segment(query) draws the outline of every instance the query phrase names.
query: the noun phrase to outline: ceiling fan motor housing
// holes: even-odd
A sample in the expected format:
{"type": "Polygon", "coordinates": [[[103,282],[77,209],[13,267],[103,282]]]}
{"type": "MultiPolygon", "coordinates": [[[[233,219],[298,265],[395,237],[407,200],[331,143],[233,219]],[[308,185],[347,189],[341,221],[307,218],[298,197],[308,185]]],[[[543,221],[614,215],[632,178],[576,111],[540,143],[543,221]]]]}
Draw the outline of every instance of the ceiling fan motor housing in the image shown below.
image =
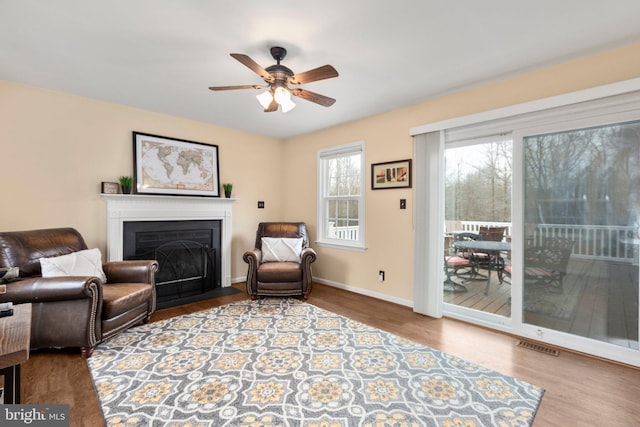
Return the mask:
{"type": "Polygon", "coordinates": [[[286,56],[287,51],[284,47],[275,46],[270,49],[270,52],[274,60],[276,60],[277,64],[270,66],[265,69],[275,80],[271,83],[271,90],[274,91],[278,87],[282,87],[287,88],[287,84],[290,77],[294,75],[293,71],[280,63],[286,56]]]}
{"type": "Polygon", "coordinates": [[[270,49],[270,52],[274,60],[276,60],[278,64],[286,57],[287,51],[286,49],[282,47],[275,46],[270,49]]]}
{"type": "Polygon", "coordinates": [[[286,87],[289,77],[294,75],[293,71],[287,67],[279,64],[273,65],[266,68],[266,71],[276,80],[272,84],[273,87],[283,86],[286,87]]]}

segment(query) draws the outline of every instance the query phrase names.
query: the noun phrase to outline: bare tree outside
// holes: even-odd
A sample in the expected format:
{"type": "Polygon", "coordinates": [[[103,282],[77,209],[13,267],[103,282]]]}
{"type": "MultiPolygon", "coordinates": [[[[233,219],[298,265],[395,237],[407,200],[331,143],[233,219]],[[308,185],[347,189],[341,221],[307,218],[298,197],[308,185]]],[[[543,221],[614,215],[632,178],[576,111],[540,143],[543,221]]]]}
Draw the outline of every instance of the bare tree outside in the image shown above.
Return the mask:
{"type": "Polygon", "coordinates": [[[449,149],[445,153],[445,221],[476,221],[511,222],[511,192],[512,168],[511,141],[501,141],[449,149]]]}
{"type": "Polygon", "coordinates": [[[361,181],[362,177],[360,165],[360,154],[348,156],[339,157],[329,160],[327,163],[329,182],[327,190],[327,196],[329,200],[327,205],[328,213],[327,217],[332,227],[358,227],[358,197],[360,193],[361,181]]]}
{"type": "Polygon", "coordinates": [[[636,153],[640,136],[640,123],[596,127],[527,137],[524,142],[526,207],[525,212],[525,222],[552,224],[600,225],[627,225],[636,220],[635,213],[638,209],[635,191],[637,182],[629,179],[640,166],[636,153]]]}

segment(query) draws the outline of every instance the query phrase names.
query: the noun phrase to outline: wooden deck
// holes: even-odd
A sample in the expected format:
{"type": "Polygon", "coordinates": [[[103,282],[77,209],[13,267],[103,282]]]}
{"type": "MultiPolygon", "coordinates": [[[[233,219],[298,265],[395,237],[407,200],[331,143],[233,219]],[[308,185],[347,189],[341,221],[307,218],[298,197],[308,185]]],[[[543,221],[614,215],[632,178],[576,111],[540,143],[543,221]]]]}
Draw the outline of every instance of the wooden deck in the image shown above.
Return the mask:
{"type": "MultiPolygon", "coordinates": [[[[631,348],[638,349],[638,266],[625,263],[615,263],[576,259],[572,259],[568,267],[569,272],[563,280],[563,293],[545,293],[532,288],[539,285],[531,285],[531,291],[525,301],[525,322],[544,327],[631,348]],[[537,292],[541,295],[533,295],[537,292]]],[[[444,302],[509,317],[511,313],[510,296],[510,286],[508,282],[499,283],[497,274],[493,271],[488,295],[483,295],[487,280],[475,280],[464,282],[469,292],[456,293],[444,292],[444,302]]],[[[480,270],[481,275],[487,272],[480,270]]]]}

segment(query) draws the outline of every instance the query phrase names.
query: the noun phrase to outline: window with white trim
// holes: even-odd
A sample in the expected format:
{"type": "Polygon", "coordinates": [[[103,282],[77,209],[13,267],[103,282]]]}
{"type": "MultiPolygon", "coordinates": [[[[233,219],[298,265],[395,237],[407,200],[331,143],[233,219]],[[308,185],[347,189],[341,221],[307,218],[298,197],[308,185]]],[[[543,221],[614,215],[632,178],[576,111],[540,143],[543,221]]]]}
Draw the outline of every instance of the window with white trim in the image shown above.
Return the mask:
{"type": "Polygon", "coordinates": [[[364,141],[318,150],[318,230],[317,243],[321,245],[343,247],[357,249],[364,249],[365,239],[365,223],[364,219],[365,203],[365,158],[364,153],[365,145],[364,141]]]}

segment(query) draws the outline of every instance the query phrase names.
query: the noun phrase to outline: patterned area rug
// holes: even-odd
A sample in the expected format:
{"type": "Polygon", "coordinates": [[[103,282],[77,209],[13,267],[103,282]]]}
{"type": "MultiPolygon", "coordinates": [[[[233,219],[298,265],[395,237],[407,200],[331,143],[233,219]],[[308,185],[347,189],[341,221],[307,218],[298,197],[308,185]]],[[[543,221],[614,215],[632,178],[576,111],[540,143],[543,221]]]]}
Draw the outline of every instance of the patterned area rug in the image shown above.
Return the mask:
{"type": "Polygon", "coordinates": [[[519,380],[357,322],[294,299],[265,299],[258,301],[244,301],[133,328],[99,345],[88,363],[107,425],[112,426],[293,426],[326,427],[357,426],[385,427],[389,426],[531,426],[544,390],[519,380]]]}

